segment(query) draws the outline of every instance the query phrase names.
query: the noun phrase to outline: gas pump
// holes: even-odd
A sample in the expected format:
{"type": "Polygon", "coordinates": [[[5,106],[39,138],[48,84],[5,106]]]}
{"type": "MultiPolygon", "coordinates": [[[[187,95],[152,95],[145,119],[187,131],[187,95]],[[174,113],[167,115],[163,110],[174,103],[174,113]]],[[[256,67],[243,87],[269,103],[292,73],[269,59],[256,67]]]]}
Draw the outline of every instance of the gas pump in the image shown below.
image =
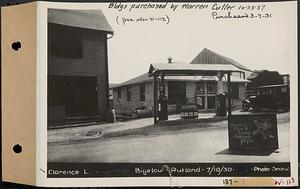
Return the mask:
{"type": "Polygon", "coordinates": [[[226,95],[224,89],[224,81],[223,83],[222,79],[224,76],[224,74],[220,72],[217,73],[218,81],[218,95],[215,97],[217,97],[216,108],[216,116],[225,116],[227,115],[226,100],[226,95]]]}
{"type": "Polygon", "coordinates": [[[168,110],[167,97],[165,95],[161,95],[159,98],[158,103],[158,114],[159,120],[168,120],[168,110]]]}
{"type": "Polygon", "coordinates": [[[216,116],[225,116],[227,115],[226,106],[226,96],[223,92],[223,94],[219,94],[217,95],[216,112],[216,116]]]}
{"type": "Polygon", "coordinates": [[[167,101],[168,101],[166,96],[165,93],[165,83],[164,76],[163,74],[159,77],[160,81],[159,90],[158,109],[158,116],[159,120],[168,120],[168,105],[167,101]]]}

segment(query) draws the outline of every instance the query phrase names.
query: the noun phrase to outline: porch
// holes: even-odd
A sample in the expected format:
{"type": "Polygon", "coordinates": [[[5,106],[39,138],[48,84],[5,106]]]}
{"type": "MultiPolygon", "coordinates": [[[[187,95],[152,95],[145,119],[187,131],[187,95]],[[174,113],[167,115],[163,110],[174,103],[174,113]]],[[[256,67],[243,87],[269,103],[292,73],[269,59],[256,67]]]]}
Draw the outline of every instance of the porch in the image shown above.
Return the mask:
{"type": "MultiPolygon", "coordinates": [[[[228,115],[231,115],[232,111],[231,102],[232,97],[231,80],[231,74],[234,72],[241,72],[241,70],[232,65],[226,64],[187,64],[179,62],[164,64],[166,63],[151,64],[148,73],[149,77],[153,77],[153,98],[154,96],[153,103],[154,101],[153,110],[154,124],[158,124],[158,120],[162,121],[168,120],[168,105],[166,93],[166,84],[165,77],[174,76],[174,77],[183,76],[218,76],[218,82],[222,82],[224,79],[227,83],[227,89],[226,93],[221,87],[218,87],[217,95],[226,95],[226,98],[222,97],[223,100],[219,99],[217,103],[217,108],[221,107],[223,112],[228,112],[228,115]]],[[[215,94],[211,95],[206,95],[206,99],[200,96],[196,97],[196,103],[192,101],[190,102],[184,102],[187,104],[194,110],[189,111],[189,115],[191,112],[195,115],[191,116],[196,119],[198,118],[198,105],[203,106],[203,109],[207,109],[209,107],[202,102],[208,101],[209,98],[211,102],[216,102],[215,94]],[[194,108],[192,107],[194,104],[194,108]]],[[[175,98],[177,96],[181,97],[183,93],[183,89],[178,84],[176,92],[174,94],[175,98]]]]}

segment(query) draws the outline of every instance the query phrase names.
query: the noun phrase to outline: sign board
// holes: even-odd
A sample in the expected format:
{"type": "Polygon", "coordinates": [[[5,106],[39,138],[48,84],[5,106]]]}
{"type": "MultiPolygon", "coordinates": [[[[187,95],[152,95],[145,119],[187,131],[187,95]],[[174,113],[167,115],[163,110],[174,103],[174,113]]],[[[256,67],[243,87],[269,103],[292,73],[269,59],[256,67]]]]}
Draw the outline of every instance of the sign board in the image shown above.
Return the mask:
{"type": "Polygon", "coordinates": [[[230,115],[228,118],[228,123],[229,145],[229,149],[232,150],[274,150],[278,149],[278,140],[277,123],[276,114],[250,114],[246,115],[230,115]]]}

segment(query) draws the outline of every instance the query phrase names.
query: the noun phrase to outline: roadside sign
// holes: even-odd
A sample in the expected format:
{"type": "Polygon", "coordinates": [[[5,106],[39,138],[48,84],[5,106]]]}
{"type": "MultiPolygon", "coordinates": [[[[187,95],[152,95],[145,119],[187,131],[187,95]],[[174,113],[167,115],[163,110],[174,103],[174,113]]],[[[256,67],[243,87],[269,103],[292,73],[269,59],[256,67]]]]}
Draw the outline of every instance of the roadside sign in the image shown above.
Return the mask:
{"type": "Polygon", "coordinates": [[[256,151],[265,150],[274,150],[278,149],[278,142],[277,121],[276,114],[248,114],[246,115],[230,115],[228,118],[228,124],[229,146],[229,150],[242,150],[240,151],[249,150],[258,150],[256,151]]]}

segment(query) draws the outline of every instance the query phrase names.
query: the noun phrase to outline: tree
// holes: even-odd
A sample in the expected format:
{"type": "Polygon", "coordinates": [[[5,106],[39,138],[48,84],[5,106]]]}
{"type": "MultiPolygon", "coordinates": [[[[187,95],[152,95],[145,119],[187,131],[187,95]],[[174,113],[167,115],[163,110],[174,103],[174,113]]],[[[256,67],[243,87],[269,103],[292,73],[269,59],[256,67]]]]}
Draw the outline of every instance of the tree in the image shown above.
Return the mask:
{"type": "Polygon", "coordinates": [[[250,79],[251,83],[249,83],[247,87],[254,89],[257,87],[267,85],[272,85],[283,84],[284,82],[283,78],[277,71],[273,71],[264,70],[257,72],[257,76],[250,79]]]}

